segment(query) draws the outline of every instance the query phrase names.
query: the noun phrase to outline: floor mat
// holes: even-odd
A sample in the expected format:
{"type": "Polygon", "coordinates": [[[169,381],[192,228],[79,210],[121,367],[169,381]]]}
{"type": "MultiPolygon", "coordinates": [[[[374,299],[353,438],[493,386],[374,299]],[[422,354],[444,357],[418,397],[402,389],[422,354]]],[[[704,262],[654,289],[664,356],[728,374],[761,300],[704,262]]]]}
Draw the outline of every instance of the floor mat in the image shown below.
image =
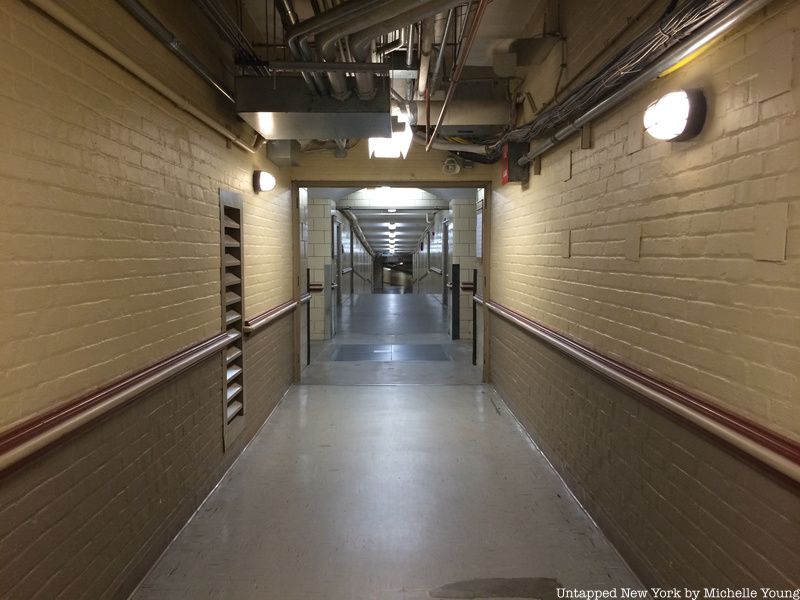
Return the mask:
{"type": "Polygon", "coordinates": [[[447,361],[451,360],[441,344],[410,344],[388,345],[360,344],[342,344],[336,351],[333,360],[353,362],[358,361],[380,361],[384,362],[391,361],[447,361]]]}

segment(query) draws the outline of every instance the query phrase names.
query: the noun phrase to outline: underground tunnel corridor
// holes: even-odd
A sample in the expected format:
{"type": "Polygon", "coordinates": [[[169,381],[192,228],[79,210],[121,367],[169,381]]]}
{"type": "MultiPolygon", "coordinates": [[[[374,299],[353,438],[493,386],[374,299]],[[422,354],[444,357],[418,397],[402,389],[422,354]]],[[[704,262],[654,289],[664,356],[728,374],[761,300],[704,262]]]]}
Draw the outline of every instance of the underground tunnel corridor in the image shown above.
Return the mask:
{"type": "Polygon", "coordinates": [[[4,0],[0,2],[0,545],[1,600],[421,600],[425,598],[575,600],[800,600],[800,2],[794,0],[264,0],[4,0]]]}
{"type": "Polygon", "coordinates": [[[480,383],[482,376],[480,367],[472,365],[472,340],[452,340],[447,329],[447,310],[438,299],[426,294],[371,293],[354,295],[352,301],[343,305],[339,312],[336,335],[330,341],[312,343],[312,359],[301,375],[301,381],[306,384],[352,385],[359,384],[467,384],[480,383]]]}
{"type": "Polygon", "coordinates": [[[316,348],[299,385],[292,386],[261,430],[139,587],[132,600],[219,598],[245,600],[253,598],[415,600],[430,598],[531,598],[555,600],[557,588],[642,587],[572,495],[491,386],[480,384],[480,369],[471,365],[471,343],[450,341],[442,303],[427,294],[360,294],[342,307],[337,336],[316,348]]]}

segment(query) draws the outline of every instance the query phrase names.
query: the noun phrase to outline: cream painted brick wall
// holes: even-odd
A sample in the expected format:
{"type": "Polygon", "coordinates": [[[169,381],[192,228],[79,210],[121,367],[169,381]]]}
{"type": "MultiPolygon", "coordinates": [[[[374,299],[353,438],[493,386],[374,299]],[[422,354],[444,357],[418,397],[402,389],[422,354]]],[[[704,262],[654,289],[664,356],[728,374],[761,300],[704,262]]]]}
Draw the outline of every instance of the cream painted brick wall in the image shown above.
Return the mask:
{"type": "Polygon", "coordinates": [[[417,181],[469,181],[474,180],[487,181],[493,178],[493,167],[476,163],[472,169],[464,169],[457,177],[442,174],[442,163],[447,156],[446,152],[433,150],[428,154],[423,147],[414,144],[411,148],[405,160],[385,159],[368,159],[366,143],[360,143],[348,152],[348,157],[341,159],[334,159],[331,153],[322,153],[301,155],[298,159],[299,165],[291,170],[292,179],[303,181],[417,181]]]}
{"type": "MultiPolygon", "coordinates": [[[[0,358],[0,428],[39,413],[220,332],[218,187],[240,190],[246,197],[245,213],[248,269],[248,315],[290,298],[291,263],[281,264],[274,251],[290,237],[290,217],[286,178],[262,157],[227,148],[224,140],[23,2],[11,1],[0,4],[0,169],[3,199],[0,205],[0,321],[3,349],[0,358]],[[252,197],[250,180],[254,167],[275,171],[283,183],[277,193],[252,197]]],[[[124,40],[133,22],[128,17],[114,24],[124,40]]],[[[109,31],[110,23],[99,18],[93,25],[109,31]]],[[[163,74],[175,68],[167,57],[163,74]]],[[[154,54],[161,48],[151,39],[154,54]]],[[[73,8],[91,3],[71,2],[73,8]]]]}
{"type": "MultiPolygon", "coordinates": [[[[292,248],[294,241],[291,225],[292,221],[292,201],[289,180],[284,180],[278,188],[270,194],[248,195],[245,202],[244,220],[245,226],[244,230],[245,284],[245,310],[246,318],[251,318],[291,299],[293,295],[292,280],[292,248]]],[[[266,168],[274,173],[278,171],[272,165],[266,168]]]]}
{"type": "Polygon", "coordinates": [[[495,186],[492,220],[492,297],[496,300],[624,362],[684,388],[795,439],[800,439],[800,121],[800,39],[795,25],[800,21],[800,5],[779,0],[681,70],[652,85],[594,125],[594,149],[581,151],[575,138],[544,155],[541,176],[532,176],[528,192],[515,185],[495,186]],[[709,117],[703,133],[693,141],[669,144],[642,135],[641,116],[646,105],[667,91],[682,87],[704,87],[709,101],[709,117]],[[785,262],[767,262],[754,260],[755,226],[760,207],[776,204],[788,206],[788,232],[785,262]],[[625,257],[631,234],[641,227],[641,258],[637,261],[625,257]],[[570,240],[565,259],[563,240],[570,240]]]}

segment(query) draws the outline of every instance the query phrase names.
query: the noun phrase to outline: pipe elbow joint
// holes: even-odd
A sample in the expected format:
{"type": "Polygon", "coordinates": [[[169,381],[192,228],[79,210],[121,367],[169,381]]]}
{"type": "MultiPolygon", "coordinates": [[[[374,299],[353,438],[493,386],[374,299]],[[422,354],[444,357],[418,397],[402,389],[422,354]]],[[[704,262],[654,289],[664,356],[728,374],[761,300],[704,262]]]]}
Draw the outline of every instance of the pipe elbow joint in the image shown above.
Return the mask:
{"type": "Polygon", "coordinates": [[[344,102],[350,98],[353,93],[349,90],[342,91],[332,91],[330,96],[339,101],[344,102]]]}

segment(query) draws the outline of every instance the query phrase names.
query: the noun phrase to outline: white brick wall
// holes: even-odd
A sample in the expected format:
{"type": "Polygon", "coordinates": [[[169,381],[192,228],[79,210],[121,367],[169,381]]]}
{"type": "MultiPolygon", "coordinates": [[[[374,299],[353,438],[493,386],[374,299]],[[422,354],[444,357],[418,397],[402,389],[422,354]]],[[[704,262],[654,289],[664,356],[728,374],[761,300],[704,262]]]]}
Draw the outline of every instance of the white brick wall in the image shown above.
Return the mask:
{"type": "Polygon", "coordinates": [[[333,208],[331,199],[309,199],[308,206],[309,242],[308,247],[308,264],[311,284],[322,284],[326,286],[322,292],[314,292],[310,301],[311,319],[311,337],[315,340],[322,340],[330,338],[331,330],[329,297],[331,280],[325,278],[325,267],[331,268],[332,262],[332,227],[331,216],[333,208]]]}
{"type": "Polygon", "coordinates": [[[796,439],[800,438],[800,167],[800,70],[798,66],[800,7],[795,3],[778,1],[757,16],[686,67],[652,85],[594,125],[595,148],[581,151],[576,138],[547,153],[542,160],[542,176],[533,176],[528,192],[515,185],[495,187],[492,222],[492,298],[614,357],[689,390],[796,439]],[[703,133],[693,141],[669,144],[641,135],[641,114],[648,103],[667,91],[682,87],[704,87],[709,101],[709,118],[703,133]],[[763,208],[776,205],[789,208],[785,262],[757,261],[756,224],[763,208]],[[640,259],[630,260],[630,252],[638,226],[641,230],[640,259]],[[571,159],[571,178],[565,182],[564,167],[571,159]],[[561,247],[564,239],[570,240],[566,259],[561,247]]]}

